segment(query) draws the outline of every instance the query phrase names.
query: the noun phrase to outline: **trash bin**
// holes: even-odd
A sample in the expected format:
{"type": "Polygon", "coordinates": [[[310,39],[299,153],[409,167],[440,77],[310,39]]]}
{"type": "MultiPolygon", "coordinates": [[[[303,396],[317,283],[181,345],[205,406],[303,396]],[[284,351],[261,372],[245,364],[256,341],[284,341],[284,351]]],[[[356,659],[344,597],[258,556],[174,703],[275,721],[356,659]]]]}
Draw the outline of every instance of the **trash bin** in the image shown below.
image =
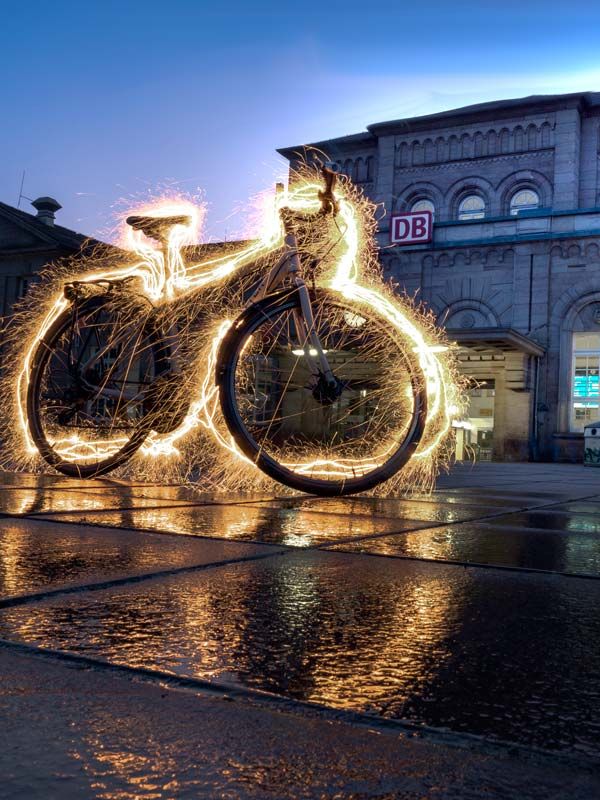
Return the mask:
{"type": "Polygon", "coordinates": [[[584,465],[591,466],[600,467],[600,421],[587,424],[584,428],[584,465]]]}

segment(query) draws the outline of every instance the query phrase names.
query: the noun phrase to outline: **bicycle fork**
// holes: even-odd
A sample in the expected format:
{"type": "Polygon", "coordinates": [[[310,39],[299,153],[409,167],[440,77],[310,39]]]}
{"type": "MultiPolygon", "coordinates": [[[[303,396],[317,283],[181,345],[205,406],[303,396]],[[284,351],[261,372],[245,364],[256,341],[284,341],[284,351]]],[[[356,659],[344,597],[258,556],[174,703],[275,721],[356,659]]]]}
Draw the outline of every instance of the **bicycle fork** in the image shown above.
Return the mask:
{"type": "Polygon", "coordinates": [[[294,311],[293,316],[299,344],[315,382],[313,393],[316,399],[325,404],[331,404],[340,396],[342,388],[340,383],[333,373],[315,326],[314,316],[309,292],[305,282],[300,275],[300,266],[295,234],[289,232],[284,239],[290,255],[288,270],[292,276],[292,280],[300,300],[300,313],[294,311]]]}

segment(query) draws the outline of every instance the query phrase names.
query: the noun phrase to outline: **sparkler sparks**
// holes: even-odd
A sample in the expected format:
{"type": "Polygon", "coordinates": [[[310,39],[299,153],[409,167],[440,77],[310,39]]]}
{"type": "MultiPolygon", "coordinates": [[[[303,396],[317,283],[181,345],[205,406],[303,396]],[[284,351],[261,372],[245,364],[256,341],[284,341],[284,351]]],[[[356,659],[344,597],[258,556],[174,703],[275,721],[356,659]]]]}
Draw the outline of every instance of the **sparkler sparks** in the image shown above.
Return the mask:
{"type": "MultiPolygon", "coordinates": [[[[424,435],[402,479],[431,476],[440,447],[452,429],[452,419],[460,414],[462,404],[449,353],[430,320],[399,299],[381,280],[369,254],[374,210],[346,181],[337,189],[339,245],[329,250],[321,264],[318,282],[357,307],[347,325],[358,328],[365,322],[361,309],[374,311],[412,347],[427,382],[428,412],[424,435]]],[[[267,260],[282,246],[284,234],[279,212],[283,206],[302,212],[317,212],[320,207],[319,193],[321,183],[306,175],[287,191],[273,196],[265,214],[259,237],[240,249],[187,263],[185,249],[196,241],[202,223],[203,209],[185,200],[160,201],[133,213],[163,217],[185,215],[191,220],[188,225],[177,225],[170,230],[164,250],[159,249],[139,231],[127,230],[125,241],[136,258],[123,266],[92,270],[76,277],[83,285],[102,280],[136,279],[141,293],[158,308],[179,302],[198,303],[199,290],[222,286],[228,280],[243,276],[257,260],[267,260]]],[[[146,461],[180,456],[181,446],[194,431],[207,430],[230,460],[255,478],[255,465],[241,452],[220,421],[218,389],[214,379],[219,347],[232,321],[223,318],[217,302],[212,334],[198,363],[190,406],[175,429],[167,433],[149,432],[139,452],[146,461]]],[[[27,455],[38,453],[29,431],[25,402],[33,355],[45,336],[70,303],[62,294],[56,293],[45,302],[45,311],[22,353],[14,390],[17,425],[27,455]]],[[[299,474],[343,478],[368,473],[395,447],[395,442],[382,442],[377,457],[341,459],[318,453],[312,459],[285,464],[299,474]]],[[[127,440],[120,436],[108,439],[71,435],[54,439],[52,448],[68,461],[85,463],[118,452],[127,440]]]]}

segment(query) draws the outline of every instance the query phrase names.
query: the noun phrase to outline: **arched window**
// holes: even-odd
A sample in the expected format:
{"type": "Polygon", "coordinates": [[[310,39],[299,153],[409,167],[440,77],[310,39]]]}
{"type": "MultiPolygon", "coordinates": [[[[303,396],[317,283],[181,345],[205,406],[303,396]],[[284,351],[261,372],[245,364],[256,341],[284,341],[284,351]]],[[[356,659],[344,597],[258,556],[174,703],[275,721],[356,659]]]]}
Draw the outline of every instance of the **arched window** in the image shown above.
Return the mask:
{"type": "Polygon", "coordinates": [[[540,205],[540,199],[538,194],[534,190],[528,189],[520,189],[512,197],[510,201],[510,215],[518,215],[520,211],[537,209],[540,205]]]}
{"type": "Polygon", "coordinates": [[[363,168],[363,161],[360,157],[355,160],[352,172],[352,180],[356,183],[364,181],[363,168]]]}
{"type": "Polygon", "coordinates": [[[414,202],[411,206],[410,211],[414,212],[431,211],[433,220],[435,216],[435,207],[432,201],[428,199],[421,199],[414,202]]]}
{"type": "Polygon", "coordinates": [[[474,194],[466,196],[460,203],[458,210],[458,219],[466,221],[485,217],[485,203],[482,197],[474,194]]]}

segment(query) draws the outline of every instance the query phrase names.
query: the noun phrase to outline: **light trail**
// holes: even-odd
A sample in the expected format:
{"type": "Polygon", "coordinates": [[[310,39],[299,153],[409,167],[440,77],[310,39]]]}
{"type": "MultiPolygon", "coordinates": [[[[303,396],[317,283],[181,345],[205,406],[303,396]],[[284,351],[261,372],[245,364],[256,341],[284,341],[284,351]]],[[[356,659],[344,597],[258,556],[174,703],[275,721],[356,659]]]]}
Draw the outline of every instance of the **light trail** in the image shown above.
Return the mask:
{"type": "MultiPolygon", "coordinates": [[[[335,191],[339,206],[340,251],[326,267],[321,284],[357,306],[357,320],[362,306],[370,308],[384,319],[405,339],[409,341],[427,381],[428,411],[425,432],[413,458],[424,461],[432,458],[451,430],[453,418],[460,416],[462,402],[449,355],[430,323],[425,322],[423,316],[398,299],[376,274],[361,275],[361,257],[364,250],[364,230],[372,226],[372,205],[366,213],[364,204],[358,203],[352,189],[343,184],[335,191]]],[[[187,201],[160,201],[131,213],[158,216],[187,215],[191,224],[175,226],[170,232],[165,252],[157,248],[139,231],[127,229],[126,242],[141,260],[127,266],[84,274],[70,279],[86,283],[107,279],[138,278],[144,295],[158,306],[229,278],[242,268],[276,251],[283,243],[283,228],[278,211],[285,206],[295,211],[316,212],[320,209],[319,191],[322,185],[314,180],[304,179],[285,192],[274,195],[265,215],[259,237],[238,251],[188,264],[184,262],[183,247],[196,243],[203,217],[203,209],[187,201]]],[[[147,458],[162,458],[180,455],[178,444],[192,431],[201,426],[212,434],[219,445],[235,459],[254,466],[239,450],[229,434],[222,431],[218,421],[219,400],[214,378],[219,346],[231,323],[222,319],[213,335],[198,383],[198,392],[181,424],[169,434],[150,432],[139,452],[147,458]]],[[[38,328],[25,348],[15,387],[17,418],[26,452],[31,455],[37,452],[28,429],[25,401],[33,354],[52,325],[69,305],[62,294],[50,299],[38,328]]],[[[378,456],[361,459],[329,459],[322,454],[309,461],[285,464],[296,472],[340,479],[366,473],[380,464],[398,443],[384,441],[378,456]]],[[[127,440],[120,437],[102,441],[87,441],[77,436],[69,436],[52,441],[53,449],[68,461],[81,462],[107,457],[117,452],[127,440]]]]}

